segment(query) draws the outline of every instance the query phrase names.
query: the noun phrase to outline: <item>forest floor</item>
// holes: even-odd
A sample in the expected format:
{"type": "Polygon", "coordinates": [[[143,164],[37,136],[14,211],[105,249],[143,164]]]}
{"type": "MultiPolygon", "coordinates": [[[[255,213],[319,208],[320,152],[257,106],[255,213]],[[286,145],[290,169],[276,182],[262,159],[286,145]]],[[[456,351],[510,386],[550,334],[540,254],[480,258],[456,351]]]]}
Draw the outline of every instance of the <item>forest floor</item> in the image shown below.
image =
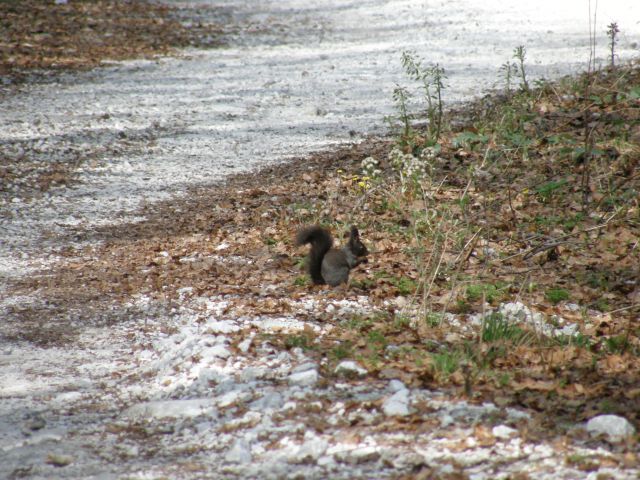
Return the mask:
{"type": "MultiPolygon", "coordinates": [[[[620,439],[588,433],[584,423],[600,414],[615,414],[640,428],[640,204],[640,70],[632,64],[526,87],[523,83],[447,112],[438,135],[424,126],[424,113],[393,115],[391,136],[372,138],[226,178],[225,183],[192,186],[183,196],[146,205],[139,212],[140,221],[90,228],[67,226],[54,264],[7,284],[6,291],[15,301],[3,304],[3,348],[7,365],[21,361],[11,345],[26,345],[45,362],[53,355],[68,356],[79,378],[70,383],[51,370],[51,383],[22,406],[20,371],[6,370],[3,397],[12,410],[3,411],[3,449],[10,459],[0,471],[14,478],[77,478],[109,472],[114,478],[139,476],[183,478],[229,477],[380,478],[587,478],[636,478],[640,469],[637,434],[620,439]],[[368,262],[354,270],[348,288],[310,286],[304,270],[305,249],[293,246],[296,229],[315,222],[331,229],[338,242],[350,224],[357,224],[371,252],[368,262]]],[[[12,42],[31,45],[11,54],[4,49],[0,69],[16,82],[28,81],[30,68],[93,68],[100,59],[165,54],[205,36],[209,45],[217,30],[212,24],[195,31],[183,30],[166,7],[143,8],[135,2],[80,2],[63,5],[55,22],[65,33],[52,51],[46,35],[31,31],[20,8],[29,3],[38,16],[43,2],[1,2],[0,13],[15,13],[25,25],[10,30],[12,42]],[[90,46],[117,24],[132,34],[123,44],[90,46]]],[[[77,182],[70,169],[43,173],[34,184],[42,190],[77,182]]],[[[18,161],[2,165],[3,194],[22,178],[18,161]]]]}
{"type": "Polygon", "coordinates": [[[0,75],[12,81],[23,81],[33,74],[95,68],[104,62],[171,54],[184,47],[211,47],[220,46],[221,26],[212,24],[203,25],[192,19],[186,24],[178,8],[151,2],[133,2],[122,0],[75,1],[65,2],[44,2],[39,0],[9,1],[0,2],[2,43],[0,43],[0,75]]]}

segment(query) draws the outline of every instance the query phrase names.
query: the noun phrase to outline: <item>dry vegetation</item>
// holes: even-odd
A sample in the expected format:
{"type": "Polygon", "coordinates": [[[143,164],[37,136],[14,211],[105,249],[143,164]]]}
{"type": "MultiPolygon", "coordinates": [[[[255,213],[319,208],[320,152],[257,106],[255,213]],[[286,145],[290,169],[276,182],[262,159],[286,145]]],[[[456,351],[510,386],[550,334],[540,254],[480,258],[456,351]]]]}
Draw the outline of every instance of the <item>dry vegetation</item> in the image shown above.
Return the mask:
{"type": "Polygon", "coordinates": [[[170,7],[153,2],[122,0],[71,0],[66,3],[57,4],[52,0],[2,0],[0,6],[0,75],[8,75],[19,79],[36,70],[82,69],[95,67],[104,61],[156,56],[175,52],[175,48],[202,44],[206,39],[207,45],[215,45],[216,27],[211,25],[183,25],[170,7]]]}

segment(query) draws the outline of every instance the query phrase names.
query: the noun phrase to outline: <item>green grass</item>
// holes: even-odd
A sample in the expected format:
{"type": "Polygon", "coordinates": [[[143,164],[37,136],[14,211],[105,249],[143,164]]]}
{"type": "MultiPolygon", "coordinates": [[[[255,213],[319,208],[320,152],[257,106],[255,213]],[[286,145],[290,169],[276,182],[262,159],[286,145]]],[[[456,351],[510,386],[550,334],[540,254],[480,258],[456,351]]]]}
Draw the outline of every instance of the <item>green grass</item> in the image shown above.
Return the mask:
{"type": "Polygon", "coordinates": [[[296,335],[288,335],[285,339],[285,345],[287,349],[300,348],[304,350],[309,350],[313,348],[313,339],[309,335],[301,334],[296,335]]]}
{"type": "Polygon", "coordinates": [[[372,330],[367,337],[367,342],[370,347],[375,350],[383,350],[387,347],[388,342],[383,333],[377,330],[372,330]]]}
{"type": "Polygon", "coordinates": [[[549,301],[555,305],[570,298],[569,291],[559,288],[553,288],[545,291],[545,296],[549,301]]]}
{"type": "Polygon", "coordinates": [[[485,301],[492,304],[503,299],[506,295],[506,291],[508,290],[508,285],[498,281],[496,284],[478,284],[470,285],[466,288],[465,297],[468,302],[476,302],[480,300],[484,297],[485,301]]]}
{"type": "Polygon", "coordinates": [[[353,353],[353,346],[351,342],[347,341],[343,341],[333,347],[329,353],[330,358],[337,360],[341,360],[352,357],[353,353]]]}
{"type": "Polygon", "coordinates": [[[517,344],[521,343],[529,338],[531,334],[523,329],[512,320],[506,320],[501,313],[495,312],[486,316],[482,325],[481,337],[482,341],[487,343],[506,342],[517,344]]]}
{"type": "Polygon", "coordinates": [[[458,351],[450,351],[452,352],[431,353],[431,362],[433,367],[436,372],[444,377],[448,377],[456,371],[457,371],[460,366],[462,354],[458,351]]]}
{"type": "Polygon", "coordinates": [[[537,194],[542,202],[548,202],[555,194],[559,194],[566,186],[568,182],[564,179],[559,181],[550,181],[543,184],[539,186],[535,189],[536,194],[537,194]]]}

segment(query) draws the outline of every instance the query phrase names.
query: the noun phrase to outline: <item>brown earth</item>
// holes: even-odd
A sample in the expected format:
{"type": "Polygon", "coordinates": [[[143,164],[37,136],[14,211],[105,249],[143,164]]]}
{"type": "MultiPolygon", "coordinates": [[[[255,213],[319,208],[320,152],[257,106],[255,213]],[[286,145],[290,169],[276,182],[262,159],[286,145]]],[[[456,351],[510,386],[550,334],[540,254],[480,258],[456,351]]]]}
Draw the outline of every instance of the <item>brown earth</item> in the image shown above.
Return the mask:
{"type": "Polygon", "coordinates": [[[134,58],[145,58],[175,53],[177,48],[189,46],[220,46],[220,27],[215,25],[191,24],[187,26],[180,21],[178,11],[168,6],[146,1],[106,0],[71,0],[63,4],[55,4],[53,0],[5,0],[0,2],[0,75],[19,81],[35,71],[55,71],[93,68],[108,60],[122,60],[134,58]]]}

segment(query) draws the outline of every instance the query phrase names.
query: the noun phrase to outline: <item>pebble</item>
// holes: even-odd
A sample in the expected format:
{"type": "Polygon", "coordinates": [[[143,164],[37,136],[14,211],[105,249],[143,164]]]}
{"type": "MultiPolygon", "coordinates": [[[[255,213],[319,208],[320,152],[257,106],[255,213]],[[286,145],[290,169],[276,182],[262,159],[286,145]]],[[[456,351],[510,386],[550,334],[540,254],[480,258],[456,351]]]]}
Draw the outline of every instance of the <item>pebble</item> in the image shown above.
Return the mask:
{"type": "MultiPolygon", "coordinates": [[[[329,445],[327,441],[321,438],[311,434],[307,440],[294,452],[287,459],[288,463],[299,464],[315,464],[321,456],[325,453],[329,445]]],[[[305,435],[306,438],[309,435],[305,435]]]]}
{"type": "Polygon", "coordinates": [[[502,440],[506,440],[518,434],[517,430],[512,428],[505,425],[500,425],[493,427],[492,432],[493,436],[497,438],[502,440]]]}
{"type": "Polygon", "coordinates": [[[28,430],[35,431],[43,429],[46,425],[46,422],[41,414],[37,413],[32,416],[25,422],[25,426],[28,430]]]}
{"type": "Polygon", "coordinates": [[[292,373],[289,377],[289,385],[309,386],[313,385],[318,382],[319,376],[317,370],[313,369],[300,372],[292,373]]]}
{"type": "Polygon", "coordinates": [[[226,393],[217,399],[216,403],[220,408],[224,408],[232,405],[236,403],[241,399],[247,395],[246,393],[239,390],[235,390],[226,393]]]}
{"type": "Polygon", "coordinates": [[[51,453],[47,456],[46,463],[53,465],[57,467],[63,467],[68,465],[73,462],[73,457],[68,455],[56,454],[51,453]]]}
{"type": "Polygon", "coordinates": [[[238,439],[235,443],[227,453],[225,456],[225,461],[232,463],[247,464],[252,461],[252,456],[250,446],[245,439],[238,439]]]}
{"type": "Polygon", "coordinates": [[[395,393],[402,390],[406,390],[407,388],[403,382],[399,380],[395,379],[394,379],[389,382],[389,390],[395,393]]]}
{"type": "Polygon", "coordinates": [[[209,349],[209,354],[215,357],[225,359],[231,356],[231,352],[223,345],[215,345],[209,349]]]}
{"type": "Polygon", "coordinates": [[[362,368],[357,362],[348,360],[344,360],[335,368],[334,372],[338,375],[351,378],[356,377],[365,377],[368,373],[366,369],[362,368]]]}
{"type": "Polygon", "coordinates": [[[636,430],[630,422],[623,417],[615,415],[599,415],[589,420],[586,425],[586,430],[593,436],[604,435],[608,436],[609,440],[616,442],[623,440],[634,435],[636,430]]]}
{"type": "Polygon", "coordinates": [[[395,448],[382,451],[382,459],[384,463],[392,466],[395,468],[401,468],[401,469],[418,467],[426,463],[423,456],[415,452],[410,451],[408,452],[395,448]]]}
{"type": "Polygon", "coordinates": [[[406,416],[410,414],[409,407],[409,391],[406,389],[398,391],[390,397],[385,400],[382,407],[384,413],[388,416],[406,416]]]}
{"type": "Polygon", "coordinates": [[[360,447],[350,450],[336,453],[335,457],[339,462],[355,465],[376,461],[380,458],[381,455],[377,447],[369,446],[362,447],[360,447]]]}
{"type": "Polygon", "coordinates": [[[253,339],[252,335],[251,337],[247,338],[238,344],[238,348],[241,352],[246,354],[249,350],[252,344],[253,339]]]}
{"type": "Polygon", "coordinates": [[[278,392],[272,391],[265,394],[261,397],[250,404],[251,409],[263,412],[270,410],[275,410],[279,409],[283,406],[284,402],[283,396],[278,392]]]}

